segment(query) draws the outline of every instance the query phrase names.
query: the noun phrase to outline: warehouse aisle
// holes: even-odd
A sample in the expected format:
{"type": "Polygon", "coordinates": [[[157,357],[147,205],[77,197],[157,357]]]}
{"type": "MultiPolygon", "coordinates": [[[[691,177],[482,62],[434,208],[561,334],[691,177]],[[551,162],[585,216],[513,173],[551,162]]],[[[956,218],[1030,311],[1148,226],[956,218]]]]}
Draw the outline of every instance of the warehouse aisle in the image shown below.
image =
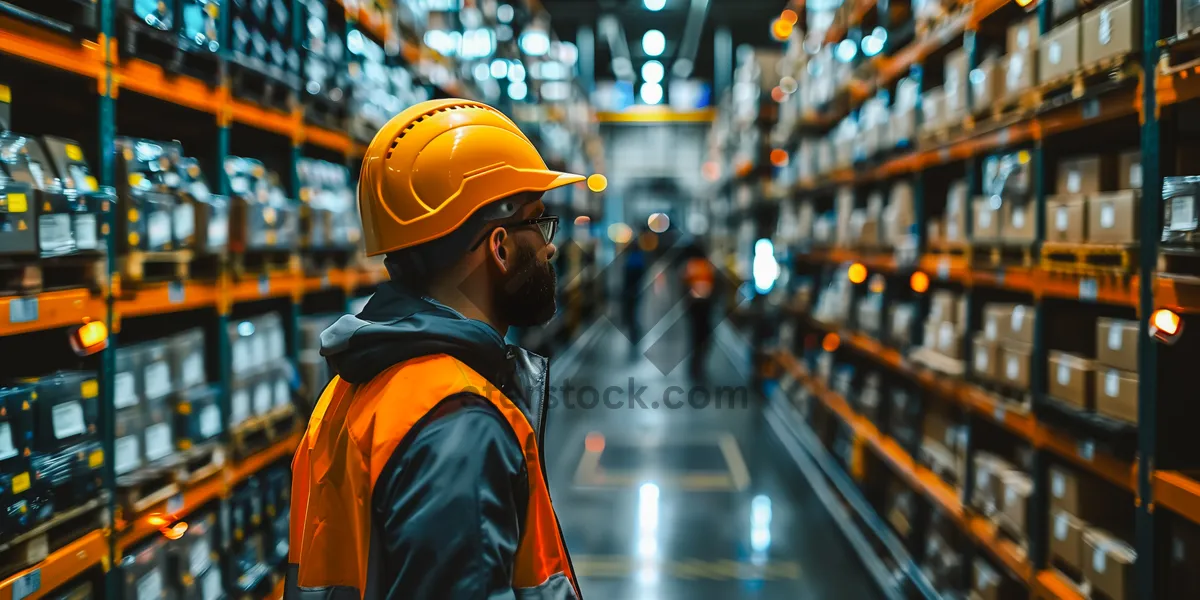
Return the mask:
{"type": "MultiPolygon", "coordinates": [[[[619,328],[603,318],[581,337],[554,369],[553,391],[560,402],[551,412],[547,432],[547,462],[555,502],[585,597],[629,600],[716,599],[874,598],[880,596],[839,530],[770,433],[762,417],[760,400],[753,394],[725,348],[715,343],[708,362],[709,383],[696,385],[686,379],[687,362],[665,374],[643,356],[630,359],[630,344],[619,328]],[[629,403],[629,390],[644,388],[639,402],[629,403]]],[[[645,323],[671,322],[676,314],[663,309],[665,294],[653,298],[645,313],[668,315],[645,323]]],[[[671,328],[661,342],[683,350],[687,332],[671,328]]]]}

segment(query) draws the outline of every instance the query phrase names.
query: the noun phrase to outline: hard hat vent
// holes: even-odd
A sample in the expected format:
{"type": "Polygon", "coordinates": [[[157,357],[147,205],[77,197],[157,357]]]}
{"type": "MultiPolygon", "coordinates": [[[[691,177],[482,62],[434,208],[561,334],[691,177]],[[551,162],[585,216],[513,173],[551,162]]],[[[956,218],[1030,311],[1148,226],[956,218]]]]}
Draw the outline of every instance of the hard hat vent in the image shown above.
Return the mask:
{"type": "Polygon", "coordinates": [[[390,159],[400,140],[419,123],[437,113],[445,112],[449,110],[474,109],[498,112],[488,106],[479,104],[455,104],[432,109],[418,116],[412,121],[399,133],[390,146],[384,158],[390,159]]]}

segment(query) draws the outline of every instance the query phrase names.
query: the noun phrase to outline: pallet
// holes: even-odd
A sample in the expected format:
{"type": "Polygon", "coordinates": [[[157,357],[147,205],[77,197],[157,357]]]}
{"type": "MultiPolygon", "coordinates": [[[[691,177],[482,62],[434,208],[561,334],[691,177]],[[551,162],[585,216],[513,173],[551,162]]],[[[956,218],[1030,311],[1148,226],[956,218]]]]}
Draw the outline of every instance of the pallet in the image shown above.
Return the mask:
{"type": "Polygon", "coordinates": [[[82,38],[89,37],[100,30],[98,15],[99,11],[97,3],[87,0],[4,0],[0,7],[0,15],[11,17],[70,36],[82,38]]]}
{"type": "Polygon", "coordinates": [[[1131,423],[1107,417],[1091,411],[1085,410],[1044,394],[1037,399],[1037,413],[1039,420],[1056,429],[1064,431],[1081,440],[1090,440],[1096,450],[1124,460],[1133,460],[1137,451],[1137,426],[1131,423]]]}
{"type": "Polygon", "coordinates": [[[0,258],[0,295],[32,295],[48,291],[85,288],[98,293],[104,291],[108,280],[107,256],[103,253],[89,252],[84,254],[47,258],[0,258]]]}
{"type": "Polygon", "coordinates": [[[273,410],[265,415],[252,417],[232,428],[230,432],[231,444],[234,456],[239,461],[260,451],[285,438],[295,430],[297,414],[293,406],[284,406],[273,410]]]}
{"type": "Polygon", "coordinates": [[[957,360],[943,355],[930,348],[924,347],[919,347],[909,354],[909,360],[932,370],[938,373],[955,377],[961,377],[965,372],[965,362],[961,360],[957,360]]]}
{"type": "Polygon", "coordinates": [[[973,242],[970,251],[970,267],[976,269],[996,269],[1010,267],[1017,267],[1030,268],[1035,265],[1034,250],[1031,245],[1021,245],[1017,246],[997,243],[973,242]]]}
{"type": "Polygon", "coordinates": [[[230,257],[229,252],[209,253],[203,253],[195,252],[189,266],[192,280],[211,282],[218,281],[222,275],[229,271],[230,257]]]}
{"type": "Polygon", "coordinates": [[[1001,407],[1006,411],[1026,415],[1032,411],[1033,397],[1029,391],[1015,388],[1003,383],[972,376],[970,380],[977,388],[990,398],[997,407],[1001,407]]]}
{"type": "Polygon", "coordinates": [[[1125,53],[1100,60],[1084,66],[1072,73],[1041,83],[1038,88],[1045,104],[1051,108],[1060,103],[1076,100],[1106,84],[1123,84],[1137,80],[1142,73],[1141,66],[1133,58],[1133,53],[1125,53]]]}
{"type": "Polygon", "coordinates": [[[344,131],[347,127],[347,121],[349,113],[346,99],[343,95],[341,100],[333,100],[326,94],[306,94],[305,99],[305,122],[335,131],[344,131]]]}
{"type": "Polygon", "coordinates": [[[173,251],[156,252],[130,251],[127,255],[118,257],[118,265],[123,283],[133,285],[144,283],[157,283],[175,281],[183,281],[189,279],[191,262],[195,255],[189,250],[177,250],[173,251]]]}
{"type": "Polygon", "coordinates": [[[1158,72],[1163,75],[1172,75],[1200,67],[1200,27],[1159,41],[1157,45],[1161,49],[1158,67],[1158,72]]]}
{"type": "Polygon", "coordinates": [[[290,250],[280,250],[278,251],[248,251],[240,253],[234,253],[229,256],[229,270],[235,279],[251,279],[262,276],[281,273],[299,273],[302,269],[302,263],[300,253],[290,250]]]}
{"type": "Polygon", "coordinates": [[[225,450],[218,442],[213,442],[182,452],[178,452],[128,474],[117,477],[118,506],[129,518],[138,515],[184,491],[189,487],[220,473],[225,463],[225,450]]]}
{"type": "Polygon", "coordinates": [[[1001,121],[1006,119],[1019,120],[1036,112],[1042,103],[1043,99],[1040,89],[1035,87],[1006,97],[994,103],[991,107],[990,118],[994,121],[1001,121]]]}
{"type": "Polygon", "coordinates": [[[269,65],[258,59],[238,54],[227,65],[234,97],[239,99],[248,100],[264,107],[290,114],[294,106],[298,103],[297,94],[299,87],[299,76],[285,72],[275,65],[269,65]]]}
{"type": "Polygon", "coordinates": [[[1127,245],[1107,245],[1042,242],[1040,265],[1044,270],[1084,275],[1129,274],[1139,267],[1137,246],[1127,245]]]}
{"type": "Polygon", "coordinates": [[[1181,278],[1200,278],[1200,248],[1195,248],[1160,246],[1159,254],[1157,260],[1157,270],[1159,274],[1181,278]]]}
{"type": "Polygon", "coordinates": [[[185,75],[199,80],[213,87],[219,86],[221,74],[221,60],[218,54],[207,52],[192,52],[180,47],[180,41],[177,33],[170,33],[147,26],[131,13],[125,13],[124,18],[121,22],[122,34],[121,54],[132,56],[162,67],[165,75],[169,78],[178,75],[185,75]]]}
{"type": "Polygon", "coordinates": [[[34,527],[30,530],[0,544],[0,579],[6,578],[15,573],[35,565],[43,560],[51,553],[89,533],[98,529],[105,529],[110,526],[107,507],[108,501],[107,492],[102,491],[99,496],[80,506],[59,510],[57,506],[52,518],[34,527]]]}

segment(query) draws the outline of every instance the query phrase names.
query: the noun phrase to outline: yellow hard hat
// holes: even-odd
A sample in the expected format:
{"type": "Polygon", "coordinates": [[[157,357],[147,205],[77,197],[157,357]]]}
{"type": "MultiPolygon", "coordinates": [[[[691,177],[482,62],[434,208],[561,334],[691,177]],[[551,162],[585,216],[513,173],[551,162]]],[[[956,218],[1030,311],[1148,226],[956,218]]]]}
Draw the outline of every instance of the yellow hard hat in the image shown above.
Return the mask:
{"type": "Polygon", "coordinates": [[[523,192],[542,192],[585,180],[585,176],[549,170],[533,144],[506,115],[486,104],[462,99],[442,99],[418,103],[392,118],[374,137],[363,160],[358,191],[367,254],[374,257],[438,239],[457,229],[480,208],[499,199],[523,192]]]}

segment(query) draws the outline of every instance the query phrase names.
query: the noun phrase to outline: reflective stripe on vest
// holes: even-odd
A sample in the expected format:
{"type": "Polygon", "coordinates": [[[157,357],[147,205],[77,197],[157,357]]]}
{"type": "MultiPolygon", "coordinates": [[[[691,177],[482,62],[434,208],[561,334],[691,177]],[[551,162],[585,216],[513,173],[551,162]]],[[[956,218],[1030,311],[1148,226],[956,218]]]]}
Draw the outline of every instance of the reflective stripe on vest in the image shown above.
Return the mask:
{"type": "Polygon", "coordinates": [[[529,498],[525,522],[514,562],[512,584],[519,598],[574,599],[579,597],[575,574],[571,571],[542,470],[535,432],[523,412],[488,381],[463,363],[445,354],[414,359],[390,368],[366,384],[355,386],[335,377],[319,398],[298,451],[294,457],[289,562],[298,566],[295,581],[300,588],[352,588],[363,600],[368,584],[371,543],[371,494],[377,479],[399,443],[422,417],[446,398],[465,392],[483,396],[500,411],[522,445],[528,476],[529,498]]]}

